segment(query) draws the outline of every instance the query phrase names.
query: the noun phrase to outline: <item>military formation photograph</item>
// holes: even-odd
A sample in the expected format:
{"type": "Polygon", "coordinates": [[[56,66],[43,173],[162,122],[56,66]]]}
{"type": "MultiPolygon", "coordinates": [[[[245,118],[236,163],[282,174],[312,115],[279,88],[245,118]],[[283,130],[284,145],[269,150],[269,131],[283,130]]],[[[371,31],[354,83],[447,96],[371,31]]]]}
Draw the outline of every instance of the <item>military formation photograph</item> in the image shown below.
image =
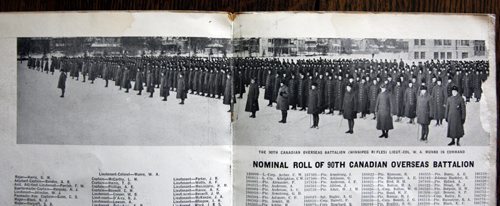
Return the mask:
{"type": "Polygon", "coordinates": [[[18,38],[18,114],[17,143],[22,144],[118,145],[231,145],[230,127],[233,96],[232,85],[233,80],[228,52],[231,52],[230,39],[183,37],[77,37],[73,38],[18,38]]]}
{"type": "Polygon", "coordinates": [[[233,123],[235,145],[268,146],[455,146],[476,146],[489,145],[489,134],[487,130],[487,119],[484,113],[487,109],[488,102],[482,96],[485,82],[494,80],[489,79],[490,68],[487,56],[484,40],[418,39],[360,39],[338,38],[244,38],[234,40],[235,94],[238,99],[234,106],[236,118],[233,123]]]}

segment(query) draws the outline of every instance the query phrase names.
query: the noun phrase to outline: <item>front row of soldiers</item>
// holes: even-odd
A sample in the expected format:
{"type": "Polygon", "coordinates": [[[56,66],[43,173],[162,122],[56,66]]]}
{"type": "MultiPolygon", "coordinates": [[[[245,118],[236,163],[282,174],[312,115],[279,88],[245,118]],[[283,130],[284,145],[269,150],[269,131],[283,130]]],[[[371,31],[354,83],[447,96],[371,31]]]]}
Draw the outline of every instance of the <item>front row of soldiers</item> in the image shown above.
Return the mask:
{"type": "Polygon", "coordinates": [[[170,96],[170,91],[176,91],[176,98],[181,100],[179,104],[183,104],[187,97],[188,93],[213,98],[223,98],[223,104],[228,105],[235,101],[232,90],[232,77],[227,65],[219,64],[219,62],[213,62],[209,63],[198,59],[190,59],[191,61],[182,57],[172,59],[166,58],[162,60],[148,59],[128,59],[127,61],[119,59],[85,58],[57,58],[53,57],[51,60],[51,65],[59,65],[54,69],[59,69],[61,72],[58,83],[58,88],[61,89],[61,97],[64,97],[68,74],[73,79],[79,80],[80,76],[82,77],[82,82],[90,81],[92,85],[96,79],[100,78],[105,81],[105,87],[109,87],[109,81],[114,81],[114,85],[122,89],[127,93],[132,89],[138,92],[137,95],[142,95],[143,89],[148,93],[150,98],[154,97],[155,90],[159,88],[159,94],[163,101],[167,101],[167,97],[170,96]],[[206,64],[215,64],[219,67],[217,68],[206,64]],[[185,68],[189,65],[190,69],[185,68]]]}
{"type": "MultiPolygon", "coordinates": [[[[404,103],[397,101],[394,105],[393,96],[389,90],[387,83],[381,85],[374,104],[374,115],[376,118],[376,129],[383,133],[378,138],[389,138],[389,130],[394,129],[392,116],[394,107],[400,107],[396,111],[406,107],[406,113],[412,123],[415,116],[422,129],[420,140],[427,141],[429,132],[429,125],[432,119],[436,119],[437,125],[441,125],[443,117],[448,123],[448,127],[447,136],[452,139],[448,145],[460,145],[459,140],[464,134],[463,124],[465,123],[466,112],[465,101],[459,93],[457,86],[450,84],[451,95],[449,97],[445,94],[445,90],[442,86],[440,78],[433,88],[432,96],[428,91],[428,87],[424,85],[420,86],[418,94],[412,94],[416,92],[410,81],[405,93],[405,98],[404,103]],[[412,109],[414,109],[414,113],[410,114],[412,109]]],[[[353,134],[354,122],[357,116],[359,106],[358,95],[359,90],[353,90],[356,86],[352,82],[345,85],[345,92],[342,98],[342,111],[341,115],[348,121],[348,130],[344,133],[353,134]]],[[[319,120],[319,114],[323,112],[322,106],[320,102],[320,94],[317,83],[313,82],[308,90],[307,101],[307,114],[312,115],[313,121],[311,128],[318,128],[319,120]]],[[[282,118],[278,123],[286,123],[287,113],[290,107],[289,102],[290,94],[290,90],[286,81],[281,81],[277,99],[277,104],[276,108],[281,111],[282,118]]],[[[249,86],[249,91],[245,111],[252,113],[250,117],[254,119],[259,108],[258,100],[259,98],[259,88],[254,77],[249,86]]],[[[398,114],[396,121],[400,121],[400,117],[398,114]]],[[[397,86],[401,83],[398,81],[397,86]]]]}
{"type": "MultiPolygon", "coordinates": [[[[414,96],[413,103],[406,103],[411,105],[415,110],[415,116],[422,129],[420,140],[426,142],[429,134],[429,124],[434,117],[438,125],[442,124],[442,116],[448,123],[448,129],[447,136],[452,139],[448,145],[455,145],[460,146],[460,139],[464,134],[464,128],[466,109],[464,100],[458,91],[458,86],[451,85],[451,96],[446,96],[441,86],[441,79],[439,79],[436,87],[434,87],[433,96],[429,94],[427,86],[421,85],[419,94],[414,96]],[[431,115],[433,104],[437,104],[439,108],[434,111],[438,115],[431,115]]],[[[394,105],[391,92],[387,89],[387,84],[382,84],[376,98],[374,109],[374,113],[377,120],[376,129],[383,131],[379,138],[389,138],[389,130],[394,129],[392,117],[393,115],[393,108],[402,106],[397,103],[394,105]]],[[[358,97],[354,89],[355,85],[349,82],[345,87],[345,91],[342,101],[342,117],[348,121],[348,130],[344,133],[354,134],[354,120],[357,116],[359,105],[358,97]]],[[[313,82],[308,92],[307,107],[307,114],[312,115],[313,121],[311,128],[318,129],[319,119],[319,115],[322,111],[320,101],[320,95],[317,82],[313,82]]],[[[281,111],[282,117],[279,123],[286,123],[287,116],[290,106],[289,104],[290,92],[287,81],[281,81],[278,94],[276,109],[281,111]]],[[[255,118],[257,110],[259,112],[259,88],[254,77],[249,85],[247,101],[245,107],[245,111],[252,113],[251,118],[255,118]]],[[[413,91],[412,82],[405,93],[408,94],[413,91]]],[[[407,108],[406,112],[410,111],[407,108]]]]}

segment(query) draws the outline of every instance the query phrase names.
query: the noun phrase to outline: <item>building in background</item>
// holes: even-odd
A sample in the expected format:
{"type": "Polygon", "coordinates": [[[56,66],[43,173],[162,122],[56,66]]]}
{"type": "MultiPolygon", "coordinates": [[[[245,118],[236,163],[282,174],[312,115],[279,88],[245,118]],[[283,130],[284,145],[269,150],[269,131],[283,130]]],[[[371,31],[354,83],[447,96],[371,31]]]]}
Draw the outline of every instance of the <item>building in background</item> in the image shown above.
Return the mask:
{"type": "Polygon", "coordinates": [[[377,54],[382,52],[387,53],[404,53],[408,51],[408,42],[401,39],[377,39],[371,38],[361,39],[339,38],[291,38],[287,39],[281,38],[275,38],[269,39],[265,38],[261,38],[259,42],[259,56],[266,57],[276,57],[299,56],[331,56],[340,55],[361,54],[366,55],[377,54]]]}
{"type": "Polygon", "coordinates": [[[484,57],[485,55],[484,41],[460,40],[438,39],[414,39],[412,40],[408,40],[408,58],[412,60],[428,60],[432,59],[445,60],[451,60],[468,59],[480,57],[484,57]]]}

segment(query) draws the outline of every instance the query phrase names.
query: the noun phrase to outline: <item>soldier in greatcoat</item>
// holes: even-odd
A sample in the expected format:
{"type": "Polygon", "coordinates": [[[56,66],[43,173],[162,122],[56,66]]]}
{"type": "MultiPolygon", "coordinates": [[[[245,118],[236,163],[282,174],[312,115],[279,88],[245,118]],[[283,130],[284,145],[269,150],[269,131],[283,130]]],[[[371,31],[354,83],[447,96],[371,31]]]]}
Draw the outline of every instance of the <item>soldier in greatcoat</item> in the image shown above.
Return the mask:
{"type": "Polygon", "coordinates": [[[111,70],[110,65],[107,65],[109,64],[103,62],[102,78],[105,80],[105,87],[108,87],[109,81],[111,78],[111,70]]]}
{"type": "Polygon", "coordinates": [[[394,103],[392,108],[393,110],[393,115],[396,115],[396,119],[395,122],[400,122],[402,117],[404,116],[404,98],[405,88],[402,83],[400,79],[397,79],[396,82],[393,93],[393,99],[394,99],[393,103],[394,103]]]}
{"type": "Polygon", "coordinates": [[[229,74],[226,74],[226,78],[224,86],[224,96],[223,100],[222,100],[225,105],[231,105],[232,98],[233,96],[232,87],[232,83],[233,79],[231,78],[231,74],[227,73],[229,74]]]}
{"type": "Polygon", "coordinates": [[[482,84],[483,80],[482,75],[479,69],[477,70],[476,70],[474,75],[472,79],[472,89],[473,87],[474,98],[476,98],[476,102],[479,102],[481,98],[482,90],[482,84]]]}
{"type": "Polygon", "coordinates": [[[126,89],[125,93],[128,93],[130,88],[131,88],[130,73],[130,71],[128,67],[125,67],[125,69],[122,76],[121,83],[121,87],[126,89]]]}
{"type": "Polygon", "coordinates": [[[353,89],[353,85],[349,83],[346,86],[346,90],[343,97],[343,118],[347,120],[349,129],[344,133],[353,134],[354,120],[357,116],[357,104],[356,93],[353,89]]]}
{"type": "Polygon", "coordinates": [[[250,82],[245,109],[246,112],[251,112],[251,114],[250,118],[254,118],[256,117],[256,113],[259,109],[259,105],[258,101],[259,95],[259,87],[256,82],[255,78],[252,78],[250,82]]]}
{"type": "Polygon", "coordinates": [[[369,113],[373,114],[373,118],[371,119],[376,119],[376,103],[380,88],[378,81],[376,79],[372,79],[372,84],[370,84],[368,95],[369,101],[368,100],[369,108],[369,113]]]}
{"type": "Polygon", "coordinates": [[[281,81],[279,90],[278,91],[277,104],[276,109],[281,111],[282,117],[282,119],[278,122],[281,123],[286,123],[288,111],[289,109],[289,99],[288,101],[289,95],[289,89],[286,82],[285,80],[281,81]]]}
{"type": "Polygon", "coordinates": [[[458,87],[454,86],[452,89],[452,96],[448,97],[446,104],[445,118],[448,123],[447,137],[452,139],[448,146],[455,145],[460,146],[460,138],[462,138],[464,134],[464,129],[463,124],[465,123],[466,115],[466,110],[465,103],[463,98],[458,91],[458,87]]]}
{"type": "Polygon", "coordinates": [[[155,88],[154,81],[154,72],[151,68],[147,70],[146,79],[146,86],[147,92],[151,93],[150,94],[149,97],[152,98],[154,93],[155,88]]]}
{"type": "Polygon", "coordinates": [[[298,101],[298,107],[302,108],[299,110],[304,112],[307,105],[307,95],[306,95],[309,89],[307,86],[307,80],[304,74],[302,73],[300,73],[300,77],[298,83],[297,97],[298,101]]]}
{"type": "Polygon", "coordinates": [[[388,138],[389,136],[389,130],[393,130],[393,125],[391,111],[391,106],[392,108],[390,94],[387,90],[385,85],[381,85],[381,92],[378,94],[376,102],[375,109],[377,120],[377,124],[376,126],[377,130],[382,130],[382,134],[378,137],[381,138],[383,137],[388,138]]]}
{"type": "Polygon", "coordinates": [[[291,78],[288,80],[289,94],[289,104],[291,105],[291,109],[294,110],[296,110],[297,106],[298,98],[297,99],[298,91],[298,81],[295,75],[296,74],[291,74],[291,78]]]}
{"type": "Polygon", "coordinates": [[[176,97],[177,99],[181,99],[181,102],[178,104],[184,104],[184,102],[187,97],[187,93],[185,80],[182,72],[178,72],[177,84],[176,93],[177,91],[176,97]]]}
{"type": "Polygon", "coordinates": [[[436,84],[433,88],[431,94],[431,106],[433,113],[433,117],[436,121],[436,126],[438,126],[442,125],[442,121],[444,118],[447,95],[446,89],[442,84],[442,79],[439,77],[436,82],[436,84]]]}
{"type": "Polygon", "coordinates": [[[57,88],[61,89],[61,96],[59,97],[64,98],[65,93],[66,83],[67,75],[65,70],[61,70],[60,76],[59,77],[58,84],[57,88]]]}
{"type": "Polygon", "coordinates": [[[235,93],[240,95],[238,97],[240,100],[243,96],[243,93],[247,92],[245,91],[244,78],[243,74],[241,70],[239,70],[235,76],[235,93]]]}
{"type": "MultiPolygon", "coordinates": [[[[120,65],[118,65],[114,75],[115,86],[119,86],[119,90],[121,90],[122,86],[121,82],[122,80],[122,71],[123,67],[120,65]]],[[[89,66],[90,68],[90,63],[89,66]]]]}
{"type": "Polygon", "coordinates": [[[312,83],[310,88],[309,90],[307,108],[307,113],[312,115],[313,119],[313,125],[310,127],[313,128],[319,129],[319,115],[320,111],[319,98],[319,94],[316,83],[312,83]]]}
{"type": "Polygon", "coordinates": [[[170,93],[170,89],[168,83],[168,78],[165,73],[166,72],[161,72],[160,87],[160,96],[163,97],[162,101],[167,101],[167,97],[168,97],[170,93]]]}
{"type": "Polygon", "coordinates": [[[339,111],[339,115],[343,114],[342,113],[343,97],[343,93],[345,93],[341,90],[343,90],[345,86],[342,80],[342,75],[337,75],[337,77],[335,85],[335,105],[334,109],[339,111]]]}
{"type": "Polygon", "coordinates": [[[274,79],[275,79],[273,74],[272,74],[271,70],[268,70],[268,75],[267,73],[265,84],[265,88],[264,99],[269,101],[269,104],[266,106],[272,106],[273,100],[273,95],[274,83],[275,83],[274,79]]]}
{"type": "Polygon", "coordinates": [[[472,76],[471,76],[469,71],[465,71],[462,80],[462,85],[463,95],[465,96],[466,100],[466,102],[470,102],[470,98],[472,97],[473,88],[472,87],[472,76]]]}
{"type": "Polygon", "coordinates": [[[137,68],[136,74],[134,87],[133,90],[138,91],[137,95],[141,95],[144,88],[143,83],[144,79],[143,74],[140,68],[137,68]]]}
{"type": "Polygon", "coordinates": [[[335,99],[335,80],[332,75],[328,75],[328,77],[326,81],[326,106],[329,111],[327,114],[332,114],[334,113],[335,99]]]}
{"type": "Polygon", "coordinates": [[[413,82],[409,82],[408,85],[408,86],[405,90],[404,96],[404,100],[405,116],[410,119],[408,123],[412,124],[414,123],[414,119],[416,116],[416,90],[413,84],[413,82]]]}
{"type": "Polygon", "coordinates": [[[427,139],[429,132],[429,126],[431,118],[430,116],[431,104],[431,96],[428,94],[426,86],[421,86],[420,89],[420,93],[417,98],[416,112],[417,116],[417,123],[421,125],[422,131],[420,139],[422,141],[427,141],[427,139]]]}
{"type": "Polygon", "coordinates": [[[363,77],[361,80],[358,84],[357,97],[357,111],[361,113],[361,118],[365,118],[368,111],[368,85],[363,77]]]}

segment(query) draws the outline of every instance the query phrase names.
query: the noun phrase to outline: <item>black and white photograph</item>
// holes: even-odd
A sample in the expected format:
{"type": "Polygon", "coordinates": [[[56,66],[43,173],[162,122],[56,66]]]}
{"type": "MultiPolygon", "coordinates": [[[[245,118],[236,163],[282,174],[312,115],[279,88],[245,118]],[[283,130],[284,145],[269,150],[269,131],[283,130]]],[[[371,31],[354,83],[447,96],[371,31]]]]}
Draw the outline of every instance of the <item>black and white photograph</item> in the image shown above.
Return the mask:
{"type": "Polygon", "coordinates": [[[234,122],[234,145],[269,146],[454,146],[486,146],[490,143],[488,130],[489,126],[486,115],[488,102],[482,97],[484,81],[495,81],[488,78],[490,69],[484,40],[441,39],[319,38],[243,38],[234,40],[235,95],[238,100],[234,106],[237,116],[234,122]]]}
{"type": "Polygon", "coordinates": [[[201,37],[36,37],[17,39],[18,66],[17,71],[18,93],[17,106],[17,144],[107,145],[231,145],[230,124],[232,94],[232,80],[229,55],[231,51],[230,39],[201,37]]]}

